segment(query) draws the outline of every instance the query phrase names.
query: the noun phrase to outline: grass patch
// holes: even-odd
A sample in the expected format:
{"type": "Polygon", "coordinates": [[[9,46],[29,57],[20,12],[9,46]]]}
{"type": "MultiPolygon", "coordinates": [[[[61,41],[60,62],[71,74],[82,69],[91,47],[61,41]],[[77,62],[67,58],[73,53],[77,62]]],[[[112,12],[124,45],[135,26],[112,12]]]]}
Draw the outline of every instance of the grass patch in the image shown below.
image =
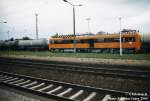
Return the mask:
{"type": "Polygon", "coordinates": [[[150,54],[123,54],[123,56],[121,56],[118,54],[101,53],[54,53],[47,51],[40,51],[42,52],[34,51],[0,51],[0,56],[9,55],[18,55],[33,56],[37,56],[41,57],[42,55],[42,57],[46,56],[51,57],[67,57],[82,58],[95,58],[110,59],[123,59],[138,60],[150,60],[150,54]]]}

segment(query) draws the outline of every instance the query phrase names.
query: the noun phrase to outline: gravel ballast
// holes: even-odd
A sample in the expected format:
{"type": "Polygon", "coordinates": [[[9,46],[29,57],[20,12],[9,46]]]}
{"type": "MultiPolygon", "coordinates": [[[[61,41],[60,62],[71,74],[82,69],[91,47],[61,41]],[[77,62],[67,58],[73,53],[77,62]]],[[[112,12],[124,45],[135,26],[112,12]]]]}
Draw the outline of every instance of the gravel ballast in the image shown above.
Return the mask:
{"type": "Polygon", "coordinates": [[[10,91],[5,89],[0,88],[0,101],[41,101],[33,98],[30,98],[26,96],[24,96],[15,92],[10,91]]]}
{"type": "Polygon", "coordinates": [[[141,66],[141,67],[143,66],[150,67],[150,61],[146,60],[135,60],[119,59],[106,59],[90,58],[79,58],[63,57],[44,57],[40,56],[42,57],[37,56],[33,56],[17,55],[18,56],[14,55],[10,55],[6,56],[2,56],[5,57],[19,58],[30,59],[45,60],[51,61],[66,62],[82,63],[98,64],[102,64],[100,65],[104,64],[105,66],[105,64],[110,65],[118,65],[133,66],[141,66]]]}

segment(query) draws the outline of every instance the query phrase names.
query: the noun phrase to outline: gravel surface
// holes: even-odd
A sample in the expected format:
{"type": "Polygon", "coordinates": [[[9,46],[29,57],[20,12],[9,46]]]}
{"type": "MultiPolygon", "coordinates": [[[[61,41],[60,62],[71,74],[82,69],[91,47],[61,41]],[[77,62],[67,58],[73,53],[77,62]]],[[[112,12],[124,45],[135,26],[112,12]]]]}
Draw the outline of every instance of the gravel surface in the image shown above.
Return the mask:
{"type": "Polygon", "coordinates": [[[0,88],[0,101],[41,101],[36,99],[35,99],[27,97],[28,96],[24,96],[15,92],[10,91],[5,89],[0,88]]]}
{"type": "Polygon", "coordinates": [[[87,74],[75,72],[73,73],[69,71],[65,71],[51,70],[40,69],[32,68],[28,67],[28,68],[20,66],[15,66],[11,65],[13,66],[1,66],[0,69],[1,70],[3,71],[15,73],[25,75],[37,77],[47,79],[53,80],[66,82],[71,83],[84,85],[89,86],[104,88],[109,89],[125,91],[130,92],[128,91],[135,92],[144,92],[148,91],[149,93],[148,89],[150,89],[150,80],[136,80],[128,78],[129,79],[124,79],[119,77],[115,77],[99,75],[87,74]]]}
{"type": "Polygon", "coordinates": [[[37,95],[36,95],[26,92],[19,90],[16,89],[12,87],[8,87],[3,85],[0,85],[0,101],[57,101],[52,99],[42,97],[37,95]]]}
{"type": "Polygon", "coordinates": [[[31,56],[17,55],[18,56],[14,55],[10,55],[8,56],[4,56],[7,57],[20,58],[31,59],[46,60],[54,61],[67,62],[83,63],[97,64],[101,64],[114,65],[119,65],[134,66],[142,66],[140,67],[145,66],[150,67],[150,61],[146,60],[131,60],[115,59],[104,59],[88,58],[79,58],[63,57],[43,57],[35,56],[31,56]]]}
{"type": "MultiPolygon", "coordinates": [[[[74,83],[84,85],[97,87],[109,89],[119,90],[131,92],[149,92],[148,89],[150,89],[150,81],[148,80],[138,80],[126,79],[109,77],[105,77],[101,75],[97,76],[96,75],[84,74],[65,72],[54,70],[50,70],[38,69],[21,67],[11,66],[2,66],[1,64],[0,69],[0,70],[26,75],[38,77],[47,79],[60,81],[74,83]]],[[[129,60],[111,59],[104,59],[86,58],[79,58],[61,57],[45,57],[29,56],[25,56],[21,55],[23,56],[10,56],[8,57],[19,58],[31,59],[44,60],[56,61],[65,62],[71,62],[82,63],[101,64],[120,65],[135,66],[139,66],[142,68],[143,66],[147,66],[149,69],[150,63],[150,62],[146,60],[129,60]]],[[[37,100],[9,100],[7,96],[5,97],[2,95],[0,98],[7,99],[5,100],[0,100],[1,101],[39,101],[37,100]]],[[[0,94],[2,94],[4,92],[0,90],[0,94]]],[[[9,96],[9,94],[5,93],[4,94],[9,96]]],[[[18,99],[20,98],[19,96],[18,99]]],[[[14,96],[16,96],[15,94],[14,96]]]]}

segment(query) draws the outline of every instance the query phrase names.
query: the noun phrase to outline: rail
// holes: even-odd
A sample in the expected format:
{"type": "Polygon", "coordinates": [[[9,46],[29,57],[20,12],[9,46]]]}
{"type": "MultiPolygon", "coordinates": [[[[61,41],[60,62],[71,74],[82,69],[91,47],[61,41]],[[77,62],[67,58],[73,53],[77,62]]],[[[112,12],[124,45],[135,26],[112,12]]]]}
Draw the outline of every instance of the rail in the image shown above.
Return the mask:
{"type": "Polygon", "coordinates": [[[45,63],[37,61],[20,60],[18,59],[15,60],[11,59],[0,59],[1,60],[0,63],[2,64],[13,65],[11,64],[15,65],[27,67],[40,69],[44,69],[55,70],[65,71],[76,72],[90,74],[88,73],[95,75],[101,75],[105,76],[118,77],[130,79],[130,78],[133,79],[150,79],[150,71],[148,70],[136,70],[126,69],[114,68],[108,67],[110,68],[102,67],[93,67],[87,66],[71,65],[64,64],[60,63],[62,64],[50,63],[45,63]]]}
{"type": "MultiPolygon", "coordinates": [[[[10,73],[0,71],[0,84],[8,86],[31,93],[39,95],[44,97],[61,101],[106,101],[111,99],[112,98],[117,98],[117,100],[120,100],[125,98],[125,97],[129,98],[134,97],[139,97],[139,96],[131,96],[129,92],[118,91],[114,90],[100,88],[96,88],[92,87],[79,85],[75,84],[68,83],[45,79],[22,75],[10,73]]],[[[140,96],[140,97],[144,97],[149,98],[149,96],[147,95],[142,95],[144,96],[140,96]]]]}

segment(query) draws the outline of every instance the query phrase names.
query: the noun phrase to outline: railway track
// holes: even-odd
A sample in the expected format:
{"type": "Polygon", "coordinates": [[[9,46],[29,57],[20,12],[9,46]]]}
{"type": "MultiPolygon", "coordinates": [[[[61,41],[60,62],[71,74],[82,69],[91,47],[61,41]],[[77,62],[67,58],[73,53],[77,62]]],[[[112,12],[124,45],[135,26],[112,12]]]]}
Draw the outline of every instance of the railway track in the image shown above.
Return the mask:
{"type": "Polygon", "coordinates": [[[125,101],[125,98],[132,98],[136,97],[140,98],[141,97],[147,99],[150,97],[147,95],[140,95],[142,96],[136,95],[132,95],[128,92],[119,91],[106,89],[101,88],[97,88],[86,86],[79,85],[68,83],[56,81],[43,79],[42,78],[38,78],[22,75],[10,73],[0,71],[0,85],[3,85],[11,87],[28,92],[48,98],[57,100],[58,101],[107,101],[113,98],[113,99],[117,99],[114,101],[125,101]]]}
{"type": "Polygon", "coordinates": [[[37,61],[33,61],[21,59],[22,60],[18,59],[14,59],[16,60],[11,59],[7,59],[3,58],[5,59],[0,59],[1,60],[0,63],[6,65],[14,65],[27,67],[41,69],[45,69],[65,71],[75,72],[91,74],[95,75],[99,75],[115,77],[120,77],[130,79],[128,78],[137,79],[148,79],[149,81],[150,77],[150,71],[142,70],[125,69],[115,68],[96,67],[82,66],[75,65],[59,64],[49,63],[45,63],[37,61]]]}

